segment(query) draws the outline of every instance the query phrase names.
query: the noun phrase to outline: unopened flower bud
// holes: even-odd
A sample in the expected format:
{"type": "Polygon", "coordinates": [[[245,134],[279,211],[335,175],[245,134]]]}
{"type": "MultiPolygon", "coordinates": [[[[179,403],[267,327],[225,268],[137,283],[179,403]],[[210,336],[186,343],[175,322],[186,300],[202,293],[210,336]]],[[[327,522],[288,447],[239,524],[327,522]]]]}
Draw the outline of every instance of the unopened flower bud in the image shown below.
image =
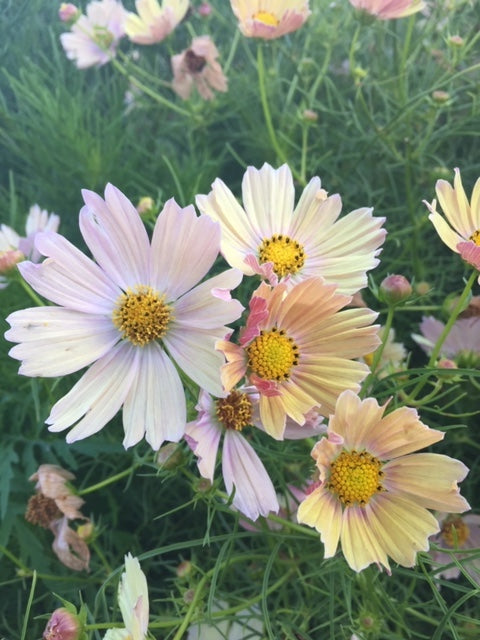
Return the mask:
{"type": "Polygon", "coordinates": [[[210,15],[212,11],[212,9],[211,5],[207,2],[202,2],[200,6],[199,6],[197,10],[200,16],[206,17],[210,15]]]}
{"type": "Polygon", "coordinates": [[[195,596],[195,590],[193,589],[189,589],[184,593],[183,598],[183,599],[186,604],[190,604],[192,603],[195,596]]]}
{"type": "Polygon", "coordinates": [[[177,566],[176,571],[176,573],[179,578],[183,578],[189,575],[192,571],[192,563],[189,561],[183,561],[177,566]]]}
{"type": "Polygon", "coordinates": [[[137,211],[140,215],[144,215],[150,213],[153,209],[155,205],[154,201],[151,197],[145,196],[140,199],[136,207],[137,211]]]}
{"type": "Polygon", "coordinates": [[[439,360],[437,364],[438,368],[445,369],[456,369],[458,368],[456,363],[452,360],[445,358],[443,358],[439,360]]]}
{"type": "Polygon", "coordinates": [[[433,91],[432,96],[433,100],[438,104],[442,104],[447,102],[450,98],[450,94],[448,92],[440,90],[435,90],[437,91],[433,91]]]}
{"type": "Polygon", "coordinates": [[[316,122],[318,119],[318,113],[313,110],[309,109],[305,109],[302,114],[304,120],[311,122],[316,122]]]}
{"type": "Polygon", "coordinates": [[[81,14],[81,12],[76,6],[71,3],[61,3],[58,13],[60,20],[65,23],[72,23],[76,21],[81,14]]]}
{"type": "Polygon", "coordinates": [[[177,467],[182,463],[183,459],[183,454],[181,448],[177,443],[170,442],[163,446],[159,449],[156,457],[156,461],[159,466],[163,469],[171,470],[177,467]]]}
{"type": "Polygon", "coordinates": [[[94,525],[90,520],[88,522],[77,527],[77,533],[78,537],[88,543],[92,541],[94,537],[95,529],[94,525]]]}
{"type": "Polygon", "coordinates": [[[0,274],[4,274],[9,272],[14,268],[16,264],[26,259],[21,251],[14,249],[3,252],[0,252],[0,274]]]}
{"type": "Polygon", "coordinates": [[[448,38],[447,43],[455,47],[460,47],[464,46],[465,41],[464,40],[461,36],[457,35],[453,35],[448,38]]]}
{"type": "Polygon", "coordinates": [[[415,284],[415,292],[419,295],[421,296],[426,295],[431,291],[431,286],[428,282],[424,281],[420,281],[415,284]]]}
{"type": "Polygon", "coordinates": [[[408,298],[412,293],[412,287],[409,281],[402,275],[393,274],[385,278],[380,285],[380,292],[384,301],[391,304],[400,302],[408,298]]]}
{"type": "Polygon", "coordinates": [[[77,615],[70,612],[65,608],[59,608],[53,612],[43,634],[43,640],[79,640],[82,631],[80,621],[77,615]]]}

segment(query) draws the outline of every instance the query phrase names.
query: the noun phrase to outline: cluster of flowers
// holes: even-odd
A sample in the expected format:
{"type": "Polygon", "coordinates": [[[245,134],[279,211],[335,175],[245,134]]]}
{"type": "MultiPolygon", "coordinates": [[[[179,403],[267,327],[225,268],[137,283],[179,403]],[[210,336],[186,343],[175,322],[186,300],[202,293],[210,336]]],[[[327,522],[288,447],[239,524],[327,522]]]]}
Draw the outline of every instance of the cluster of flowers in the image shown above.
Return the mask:
{"type": "MultiPolygon", "coordinates": [[[[367,281],[366,272],[376,266],[385,234],[383,218],[374,217],[370,208],[360,208],[340,218],[341,196],[327,194],[317,176],[310,181],[296,206],[292,174],[286,164],[277,170],[266,164],[259,170],[249,166],[242,184],[243,208],[222,180],[216,179],[209,194],[196,196],[199,217],[192,206],[182,207],[170,199],[157,219],[151,241],[135,207],[118,189],[108,184],[104,198],[85,190],[79,228],[95,262],[54,231],[37,232],[34,246],[46,259],[39,264],[25,260],[16,266],[32,289],[57,305],[15,311],[7,319],[11,327],[5,338],[16,343],[9,355],[22,361],[19,373],[30,376],[61,376],[89,367],[70,391],[54,405],[47,419],[50,431],[69,430],[68,443],[96,434],[123,407],[124,447],[133,446],[144,437],[156,451],[165,440],[177,442],[184,436],[197,457],[201,476],[213,479],[220,439],[223,434],[222,473],[234,507],[252,520],[280,510],[276,492],[261,461],[242,431],[251,424],[278,440],[324,434],[311,451],[317,468],[298,508],[298,521],[318,529],[328,558],[335,554],[340,541],[347,563],[358,572],[373,562],[390,572],[388,557],[405,566],[413,566],[419,550],[427,550],[429,537],[440,532],[439,521],[427,509],[460,514],[470,507],[456,487],[468,471],[462,463],[445,455],[413,452],[440,441],[445,435],[422,424],[416,411],[405,406],[389,412],[373,398],[362,399],[357,395],[369,369],[363,359],[380,344],[374,312],[364,307],[345,308],[367,281]],[[245,276],[263,279],[251,296],[246,321],[236,337],[228,325],[239,319],[244,306],[230,294],[245,276]],[[200,387],[196,418],[188,423],[183,375],[200,387]],[[231,268],[211,276],[219,251],[231,268]]],[[[472,209],[456,183],[455,197],[443,206],[453,227],[465,210],[456,211],[457,201],[467,207],[470,224],[480,226],[480,211],[472,209]]],[[[478,203],[478,182],[471,203],[478,203]]],[[[465,241],[476,246],[475,237],[465,241]]]]}
{"type": "MultiPolygon", "coordinates": [[[[58,14],[63,21],[71,24],[71,31],[61,35],[61,41],[68,58],[74,60],[79,68],[102,65],[110,61],[115,57],[120,40],[125,37],[135,44],[152,45],[163,41],[180,23],[186,16],[189,10],[189,0],[163,0],[161,6],[157,0],[136,0],[136,13],[127,11],[119,0],[95,0],[88,4],[84,15],[73,3],[62,3],[58,14]]],[[[210,36],[204,35],[193,38],[189,47],[171,58],[173,77],[171,88],[183,99],[188,99],[195,86],[201,97],[207,100],[214,98],[213,90],[221,92],[227,91],[227,79],[218,60],[219,53],[210,36]]],[[[283,36],[300,28],[311,14],[308,0],[229,0],[243,36],[269,40],[283,36]]],[[[399,18],[410,15],[424,8],[423,0],[349,0],[353,6],[379,19],[399,18]]],[[[207,16],[214,10],[205,1],[197,10],[200,15],[207,16]]]]}

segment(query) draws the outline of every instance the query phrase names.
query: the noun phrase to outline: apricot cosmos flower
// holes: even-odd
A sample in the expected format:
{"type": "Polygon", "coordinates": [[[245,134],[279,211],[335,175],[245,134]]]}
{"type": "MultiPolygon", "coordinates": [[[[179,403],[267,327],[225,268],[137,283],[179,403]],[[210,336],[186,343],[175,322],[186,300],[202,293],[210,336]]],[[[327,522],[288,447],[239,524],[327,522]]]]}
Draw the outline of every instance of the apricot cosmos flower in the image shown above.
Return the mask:
{"type": "Polygon", "coordinates": [[[335,283],[340,293],[353,294],[367,285],[366,272],[378,264],[377,256],[387,233],[381,227],[386,218],[373,217],[371,208],[360,208],[339,219],[342,205],[340,196],[336,194],[329,197],[321,187],[320,177],[313,177],[306,188],[294,209],[295,192],[292,174],[287,164],[275,169],[265,163],[260,170],[248,166],[242,184],[244,209],[240,206],[232,193],[220,178],[215,180],[209,195],[197,195],[196,202],[201,212],[220,222],[222,230],[221,251],[228,263],[249,275],[258,274],[274,285],[280,280],[295,283],[312,276],[322,276],[329,283],[335,283]]]}
{"type": "Polygon", "coordinates": [[[260,419],[266,432],[276,439],[283,439],[287,416],[300,425],[305,423],[307,413],[317,407],[321,415],[327,416],[334,408],[337,397],[345,389],[359,390],[359,384],[369,372],[367,364],[352,360],[375,350],[380,342],[377,333],[378,327],[370,325],[377,316],[373,311],[363,308],[342,309],[352,299],[336,292],[336,285],[329,285],[321,278],[309,278],[288,289],[284,283],[272,288],[262,282],[250,301],[250,312],[246,326],[240,334],[239,346],[228,341],[219,341],[216,347],[226,355],[227,363],[222,368],[222,382],[227,393],[245,376],[247,384],[255,386],[260,395],[259,400],[260,419]]]}
{"type": "Polygon", "coordinates": [[[230,0],[232,9],[239,22],[239,27],[244,36],[266,39],[274,39],[299,29],[310,15],[309,4],[308,0],[230,0]]]}
{"type": "Polygon", "coordinates": [[[222,92],[227,91],[227,80],[217,59],[219,54],[215,45],[209,36],[200,36],[193,39],[189,48],[172,57],[171,62],[174,77],[172,83],[173,90],[183,99],[188,99],[193,88],[196,87],[201,97],[207,101],[215,98],[212,89],[222,92]]]}
{"type": "Polygon", "coordinates": [[[350,3],[356,8],[372,15],[381,20],[400,18],[409,16],[421,10],[426,6],[423,0],[350,0],[350,3]]]}
{"type": "Polygon", "coordinates": [[[420,421],[416,410],[404,406],[384,416],[386,405],[380,406],[374,398],[360,399],[348,389],[339,396],[334,414],[330,418],[327,436],[318,442],[311,451],[319,473],[319,484],[298,507],[298,521],[313,527],[318,531],[325,546],[325,557],[334,557],[340,540],[344,557],[352,569],[359,572],[372,563],[383,566],[390,572],[388,556],[401,565],[410,567],[415,564],[417,551],[428,551],[428,537],[440,531],[439,522],[427,509],[459,513],[469,510],[468,502],[459,494],[457,483],[465,478],[468,470],[463,463],[444,455],[429,453],[412,453],[443,439],[444,433],[430,428],[420,421]]]}
{"type": "Polygon", "coordinates": [[[435,198],[431,204],[423,200],[430,212],[429,218],[441,239],[452,251],[459,253],[462,258],[480,271],[480,178],[477,179],[472,191],[471,202],[469,202],[464,190],[459,169],[455,168],[453,187],[446,180],[438,180],[435,186],[436,194],[447,221],[437,212],[437,202],[435,198]]]}
{"type": "Polygon", "coordinates": [[[22,275],[39,294],[61,306],[47,306],[16,311],[7,318],[12,328],[5,334],[8,340],[20,343],[10,350],[10,356],[22,361],[19,373],[30,376],[62,376],[91,365],[70,391],[54,405],[47,420],[50,431],[58,432],[73,426],[66,439],[70,443],[98,432],[123,407],[124,447],[135,445],[145,435],[153,449],[158,449],[164,440],[178,441],[183,435],[186,422],[186,401],[182,382],[173,362],[201,387],[215,395],[222,394],[218,371],[225,359],[213,346],[229,332],[225,324],[237,319],[244,308],[239,302],[231,299],[229,291],[240,283],[241,273],[235,270],[223,272],[194,286],[205,277],[219,254],[220,227],[206,216],[197,217],[192,206],[181,209],[173,199],[168,201],[158,217],[151,241],[137,211],[129,200],[115,187],[107,185],[104,199],[90,191],[82,191],[86,205],[80,212],[80,230],[96,261],[91,260],[59,234],[43,233],[37,237],[36,246],[47,258],[41,265],[23,261],[19,266],[22,275]]]}

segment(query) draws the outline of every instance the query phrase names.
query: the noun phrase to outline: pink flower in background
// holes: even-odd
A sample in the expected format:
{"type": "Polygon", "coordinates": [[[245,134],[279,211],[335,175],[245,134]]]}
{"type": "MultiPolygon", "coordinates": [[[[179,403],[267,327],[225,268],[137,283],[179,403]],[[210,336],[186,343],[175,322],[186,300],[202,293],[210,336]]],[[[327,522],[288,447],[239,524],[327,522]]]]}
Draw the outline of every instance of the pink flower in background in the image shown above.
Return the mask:
{"type": "Polygon", "coordinates": [[[372,216],[372,208],[358,209],[339,219],[342,203],[338,194],[328,197],[318,177],[313,177],[304,190],[295,208],[295,191],[292,173],[286,164],[276,169],[265,163],[260,170],[248,166],[242,182],[243,209],[230,190],[220,179],[215,180],[209,195],[197,195],[196,202],[199,210],[220,223],[222,230],[221,251],[228,263],[249,276],[257,274],[274,285],[281,280],[293,284],[313,276],[322,276],[328,283],[335,284],[340,293],[353,294],[367,285],[367,271],[378,264],[377,256],[384,241],[386,233],[382,226],[386,218],[372,216]]]}
{"type": "Polygon", "coordinates": [[[468,470],[462,462],[444,455],[428,453],[412,453],[443,439],[444,433],[431,429],[420,421],[414,409],[403,407],[384,415],[386,405],[380,406],[374,398],[360,399],[348,389],[339,396],[334,414],[330,418],[326,439],[322,438],[311,451],[319,473],[320,483],[298,507],[298,521],[313,527],[318,531],[325,546],[325,557],[334,557],[340,540],[344,557],[353,570],[360,571],[373,563],[384,566],[390,572],[388,557],[403,566],[414,566],[417,552],[429,550],[428,538],[439,531],[439,524],[428,509],[462,513],[470,507],[467,502],[459,493],[457,483],[465,478],[468,470]]]}
{"type": "Polygon", "coordinates": [[[266,39],[274,39],[299,29],[305,22],[310,15],[309,4],[308,0],[230,0],[232,9],[239,22],[239,27],[244,36],[266,39]]]}
{"type": "Polygon", "coordinates": [[[163,0],[162,5],[159,4],[158,0],[136,0],[136,8],[138,15],[134,13],[128,13],[125,26],[126,34],[132,42],[144,45],[148,45],[160,42],[166,38],[176,27],[186,15],[189,5],[189,0],[163,0]]]}
{"type": "Polygon", "coordinates": [[[81,11],[74,4],[70,3],[62,3],[58,11],[59,19],[63,22],[67,23],[71,23],[75,22],[77,18],[81,16],[81,11]]]}
{"type": "Polygon", "coordinates": [[[48,258],[40,266],[24,261],[19,267],[24,278],[41,295],[60,306],[48,306],[16,311],[7,318],[12,328],[5,334],[8,340],[20,343],[11,349],[10,356],[22,361],[19,373],[23,375],[58,377],[90,366],[70,392],[55,404],[47,420],[50,431],[59,432],[71,427],[66,441],[73,442],[98,432],[123,406],[124,446],[129,447],[139,442],[144,435],[154,450],[165,440],[178,441],[183,435],[186,422],[186,401],[182,382],[173,362],[201,387],[216,395],[223,394],[218,372],[224,360],[214,345],[229,332],[225,324],[236,320],[242,312],[242,304],[230,298],[230,289],[240,284],[241,272],[228,270],[198,284],[208,273],[218,255],[220,234],[218,225],[205,216],[197,217],[192,206],[181,209],[173,199],[167,202],[156,223],[151,241],[135,207],[118,189],[108,184],[104,199],[89,190],[82,191],[86,206],[80,211],[80,230],[96,261],[91,260],[59,234],[40,233],[35,246],[48,258]]]}
{"type": "MultiPolygon", "coordinates": [[[[39,262],[43,256],[35,249],[34,244],[36,234],[42,231],[57,231],[60,221],[59,216],[53,213],[49,213],[45,210],[41,209],[38,204],[34,204],[30,209],[26,219],[25,230],[25,236],[21,236],[12,228],[4,224],[0,225],[0,274],[8,272],[12,268],[19,262],[28,259],[34,262],[39,262]]],[[[0,275],[0,289],[5,288],[8,283],[8,279],[4,276],[0,275]]]]}
{"type": "Polygon", "coordinates": [[[425,8],[425,3],[421,0],[350,0],[350,3],[356,8],[372,15],[379,19],[384,20],[406,17],[415,13],[425,8]]]}
{"type": "Polygon", "coordinates": [[[245,375],[247,384],[255,386],[259,395],[259,413],[261,422],[266,432],[276,439],[284,439],[287,416],[299,425],[305,425],[306,416],[313,408],[325,416],[333,411],[337,397],[345,389],[359,389],[359,384],[366,376],[369,370],[366,364],[352,360],[372,351],[379,345],[378,327],[372,324],[377,315],[369,309],[342,309],[351,299],[336,292],[336,285],[327,285],[322,278],[308,278],[288,289],[284,283],[272,288],[263,282],[252,296],[247,324],[240,332],[239,345],[226,341],[219,341],[216,347],[226,355],[227,363],[222,368],[222,381],[226,391],[230,392],[245,375]]]}
{"type": "Polygon", "coordinates": [[[435,187],[437,197],[442,208],[447,221],[437,212],[437,202],[434,198],[431,204],[424,200],[424,202],[430,212],[429,218],[441,239],[452,251],[459,253],[462,258],[480,271],[480,178],[478,178],[473,188],[470,203],[465,193],[461,179],[460,170],[456,167],[453,188],[446,180],[438,180],[435,187]]]}
{"type": "Polygon", "coordinates": [[[82,633],[82,626],[80,622],[79,617],[65,608],[59,608],[53,612],[49,620],[42,636],[43,640],[80,640],[82,633]]]}
{"type": "MultiPolygon", "coordinates": [[[[452,327],[442,346],[441,353],[442,355],[455,360],[460,356],[466,356],[470,354],[474,356],[480,356],[480,316],[471,316],[473,317],[458,318],[452,327]]],[[[431,316],[424,317],[419,327],[421,335],[417,334],[411,335],[415,342],[421,346],[427,354],[430,354],[445,327],[445,324],[431,316]]]]}
{"type": "MultiPolygon", "coordinates": [[[[466,571],[478,582],[480,578],[480,558],[478,554],[474,559],[471,554],[459,552],[463,550],[480,550],[480,516],[472,514],[463,515],[442,513],[437,515],[440,525],[440,532],[431,539],[440,549],[431,549],[430,554],[436,566],[453,564],[454,559],[461,561],[466,571]],[[445,551],[441,551],[442,547],[445,551]]],[[[435,573],[437,577],[442,577],[448,580],[458,578],[461,572],[458,566],[452,566],[435,573]]]]}
{"type": "Polygon", "coordinates": [[[78,68],[87,68],[91,66],[99,66],[107,63],[115,56],[118,43],[125,34],[125,20],[127,13],[120,1],[114,0],[96,0],[87,4],[86,15],[81,15],[72,26],[70,32],[64,33],[60,36],[61,42],[68,58],[75,61],[78,68]]]}
{"type": "Polygon", "coordinates": [[[215,466],[220,439],[223,433],[222,472],[225,486],[229,495],[235,490],[232,505],[251,520],[256,520],[260,515],[265,516],[272,511],[276,513],[279,507],[274,488],[266,469],[251,445],[242,434],[243,429],[253,423],[253,405],[255,398],[245,390],[232,390],[226,397],[214,399],[202,389],[196,408],[198,412],[197,419],[187,424],[186,437],[191,448],[198,457],[198,467],[202,476],[213,482],[215,466]]]}
{"type": "Polygon", "coordinates": [[[208,100],[215,98],[212,89],[222,92],[227,92],[227,80],[217,59],[218,51],[213,42],[209,36],[201,36],[193,39],[190,47],[179,54],[173,56],[171,61],[174,78],[172,84],[174,91],[183,99],[188,99],[195,86],[203,99],[208,100]]]}

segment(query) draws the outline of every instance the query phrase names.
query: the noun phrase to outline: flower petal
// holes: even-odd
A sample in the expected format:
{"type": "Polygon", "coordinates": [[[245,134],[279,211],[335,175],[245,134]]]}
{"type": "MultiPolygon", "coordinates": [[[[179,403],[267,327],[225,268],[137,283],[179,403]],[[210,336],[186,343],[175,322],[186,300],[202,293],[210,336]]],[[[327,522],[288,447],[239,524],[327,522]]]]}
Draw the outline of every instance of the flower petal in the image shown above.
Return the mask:
{"type": "Polygon", "coordinates": [[[297,518],[298,522],[314,527],[320,534],[321,540],[325,546],[325,558],[333,557],[337,549],[341,531],[343,518],[342,512],[341,502],[322,486],[315,488],[298,507],[297,518]]]}

